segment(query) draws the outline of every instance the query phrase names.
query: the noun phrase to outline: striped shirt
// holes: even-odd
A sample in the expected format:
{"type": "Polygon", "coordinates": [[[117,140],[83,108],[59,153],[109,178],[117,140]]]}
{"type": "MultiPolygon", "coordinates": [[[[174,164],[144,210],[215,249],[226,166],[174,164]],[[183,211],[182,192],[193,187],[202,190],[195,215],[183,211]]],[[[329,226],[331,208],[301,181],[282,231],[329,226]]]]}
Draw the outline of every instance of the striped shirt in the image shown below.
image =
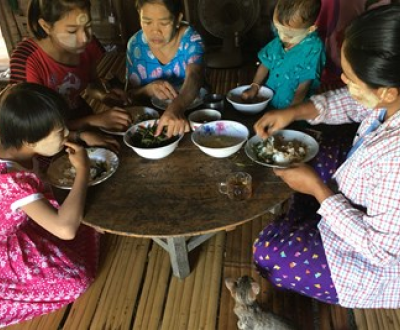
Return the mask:
{"type": "MultiPolygon", "coordinates": [[[[337,171],[334,177],[338,185],[339,193],[324,200],[318,212],[322,217],[319,227],[331,272],[341,305],[350,308],[400,308],[400,110],[388,119],[372,133],[367,135],[361,145],[355,152],[337,171]]],[[[310,124],[325,123],[338,124],[352,121],[361,122],[356,138],[363,135],[365,131],[378,116],[379,111],[365,108],[352,99],[346,88],[312,97],[312,101],[320,113],[318,117],[311,121],[310,124]]]]}
{"type": "Polygon", "coordinates": [[[11,72],[10,83],[28,82],[37,83],[48,87],[58,92],[65,97],[72,111],[70,119],[77,118],[89,114],[81,95],[88,85],[93,79],[96,66],[99,61],[103,56],[104,50],[96,38],[93,37],[92,41],[88,45],[83,53],[80,54],[79,65],[73,66],[64,64],[57,62],[51,57],[38,45],[34,39],[29,38],[21,41],[13,52],[10,59],[10,68],[11,72]]]}

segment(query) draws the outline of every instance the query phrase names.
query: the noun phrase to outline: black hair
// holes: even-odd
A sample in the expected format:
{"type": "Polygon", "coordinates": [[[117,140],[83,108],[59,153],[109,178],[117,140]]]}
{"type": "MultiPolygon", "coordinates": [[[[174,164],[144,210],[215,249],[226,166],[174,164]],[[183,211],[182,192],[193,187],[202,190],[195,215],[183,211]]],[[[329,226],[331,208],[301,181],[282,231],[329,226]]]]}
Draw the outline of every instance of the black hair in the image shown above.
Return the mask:
{"type": "Polygon", "coordinates": [[[145,4],[160,4],[164,5],[174,18],[175,22],[178,18],[180,13],[184,12],[183,11],[181,0],[136,0],[136,8],[139,12],[145,4]]]}
{"type": "Polygon", "coordinates": [[[313,25],[316,21],[320,12],[321,6],[321,0],[279,0],[276,6],[277,18],[280,23],[288,25],[295,17],[299,17],[305,28],[313,25]]]}
{"type": "Polygon", "coordinates": [[[345,56],[356,76],[366,84],[372,88],[387,87],[400,87],[400,5],[391,4],[378,7],[365,12],[353,21],[346,30],[343,45],[343,51],[345,56]]]}
{"type": "Polygon", "coordinates": [[[90,0],[31,0],[29,4],[28,11],[28,26],[32,34],[38,39],[43,39],[47,37],[47,34],[44,30],[39,23],[39,19],[41,18],[49,24],[53,24],[61,19],[66,14],[72,10],[75,9],[87,10],[90,14],[91,3],[90,5],[90,0]]]}
{"type": "Polygon", "coordinates": [[[22,147],[23,143],[36,143],[49,135],[54,129],[65,127],[65,117],[68,110],[68,105],[61,95],[55,91],[42,85],[24,82],[13,86],[7,89],[3,94],[0,101],[0,142],[5,149],[13,147],[18,149],[22,147]]]}

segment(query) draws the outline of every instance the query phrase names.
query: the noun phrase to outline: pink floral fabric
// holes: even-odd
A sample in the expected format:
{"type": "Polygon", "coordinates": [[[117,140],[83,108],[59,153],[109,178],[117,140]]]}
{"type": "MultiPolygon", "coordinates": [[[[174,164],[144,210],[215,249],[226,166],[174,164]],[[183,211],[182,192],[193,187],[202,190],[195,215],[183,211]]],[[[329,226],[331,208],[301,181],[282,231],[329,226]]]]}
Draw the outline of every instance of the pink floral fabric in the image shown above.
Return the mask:
{"type": "Polygon", "coordinates": [[[86,290],[93,280],[97,269],[99,245],[99,234],[91,228],[84,225],[80,227],[76,236],[73,240],[65,241],[56,237],[31,220],[20,208],[38,199],[47,198],[54,206],[58,205],[52,194],[47,191],[45,186],[36,174],[18,167],[17,164],[0,160],[0,327],[23,321],[58,309],[73,301],[86,290]]]}

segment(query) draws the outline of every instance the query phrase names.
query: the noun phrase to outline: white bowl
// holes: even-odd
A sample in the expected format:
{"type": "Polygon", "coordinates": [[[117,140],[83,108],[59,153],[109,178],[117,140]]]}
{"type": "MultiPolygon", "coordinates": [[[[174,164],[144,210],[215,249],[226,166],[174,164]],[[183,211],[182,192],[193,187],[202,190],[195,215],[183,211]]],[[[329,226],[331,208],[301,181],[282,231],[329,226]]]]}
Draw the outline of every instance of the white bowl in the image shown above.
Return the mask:
{"type": "Polygon", "coordinates": [[[213,121],[220,120],[221,118],[221,114],[219,111],[212,109],[203,109],[199,110],[196,110],[189,114],[188,118],[190,125],[190,126],[193,131],[200,126],[205,123],[207,123],[213,121]]]}
{"type": "Polygon", "coordinates": [[[259,113],[264,110],[273,96],[273,91],[265,86],[261,86],[257,96],[258,99],[261,99],[261,101],[254,103],[244,103],[247,101],[243,101],[241,97],[242,93],[247,89],[250,88],[250,85],[244,85],[235,88],[229,91],[227,95],[227,99],[233,106],[237,110],[245,114],[255,114],[259,113]]]}
{"type": "Polygon", "coordinates": [[[246,126],[238,122],[225,120],[220,120],[201,125],[191,135],[192,142],[205,153],[213,157],[221,158],[230,156],[231,155],[238,151],[247,140],[249,135],[249,131],[246,126]]]}
{"type": "Polygon", "coordinates": [[[164,146],[158,147],[141,147],[133,145],[132,137],[138,129],[139,127],[143,127],[147,128],[152,126],[158,122],[157,120],[149,120],[137,124],[128,129],[124,135],[123,140],[126,145],[131,148],[140,156],[144,158],[151,159],[160,159],[166,157],[172,153],[176,149],[178,145],[180,140],[183,138],[183,134],[175,137],[170,137],[170,143],[164,146]]]}

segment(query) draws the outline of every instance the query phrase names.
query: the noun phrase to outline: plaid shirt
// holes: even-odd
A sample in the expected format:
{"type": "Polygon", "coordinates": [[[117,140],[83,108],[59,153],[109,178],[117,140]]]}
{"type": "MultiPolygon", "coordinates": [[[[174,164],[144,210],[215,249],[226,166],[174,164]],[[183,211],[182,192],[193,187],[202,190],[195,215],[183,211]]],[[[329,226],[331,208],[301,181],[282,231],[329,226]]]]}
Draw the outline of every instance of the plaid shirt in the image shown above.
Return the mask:
{"type": "MultiPolygon", "coordinates": [[[[373,132],[366,137],[361,145],[355,152],[334,174],[339,189],[339,193],[326,199],[321,205],[318,212],[322,217],[319,227],[331,272],[341,305],[350,308],[400,308],[400,303],[400,110],[387,120],[373,132]]],[[[346,88],[312,97],[313,102],[320,113],[318,117],[309,123],[315,124],[322,122],[336,124],[352,121],[362,122],[358,131],[358,136],[362,136],[365,131],[378,116],[379,111],[364,108],[351,98],[346,88]]]]}

